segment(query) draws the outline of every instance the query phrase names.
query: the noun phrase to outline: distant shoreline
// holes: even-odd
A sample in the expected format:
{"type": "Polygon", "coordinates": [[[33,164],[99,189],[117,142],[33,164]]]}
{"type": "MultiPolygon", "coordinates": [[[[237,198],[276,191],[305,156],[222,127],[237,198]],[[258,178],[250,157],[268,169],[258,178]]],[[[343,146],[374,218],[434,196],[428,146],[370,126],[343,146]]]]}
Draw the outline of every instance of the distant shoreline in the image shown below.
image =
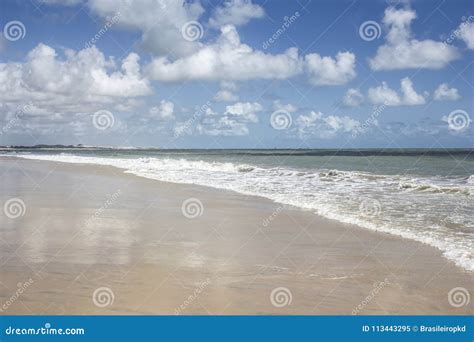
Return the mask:
{"type": "Polygon", "coordinates": [[[280,148],[270,149],[247,149],[243,148],[215,149],[167,149],[155,148],[133,147],[110,147],[92,146],[70,145],[36,145],[32,146],[0,146],[0,151],[8,152],[37,151],[60,151],[64,150],[71,151],[125,151],[129,152],[154,151],[167,153],[186,152],[206,153],[211,154],[215,153],[228,152],[234,155],[244,154],[247,155],[279,155],[283,156],[287,155],[296,156],[395,156],[422,156],[420,155],[433,156],[464,155],[474,153],[474,148],[451,148],[447,149],[443,148],[439,149],[433,148],[369,148],[339,149],[335,148],[309,149],[284,149],[280,148]]]}

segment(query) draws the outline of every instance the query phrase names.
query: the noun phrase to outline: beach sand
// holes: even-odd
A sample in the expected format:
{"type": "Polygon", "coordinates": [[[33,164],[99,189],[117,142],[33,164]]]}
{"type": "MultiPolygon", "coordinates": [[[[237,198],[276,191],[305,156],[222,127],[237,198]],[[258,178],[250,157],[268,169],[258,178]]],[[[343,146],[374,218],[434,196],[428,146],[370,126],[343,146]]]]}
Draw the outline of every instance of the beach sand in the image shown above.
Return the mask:
{"type": "Polygon", "coordinates": [[[448,293],[452,288],[462,287],[472,292],[473,274],[458,267],[443,257],[439,250],[417,242],[322,218],[311,212],[280,205],[265,199],[199,186],[165,183],[134,176],[112,167],[56,163],[2,157],[0,161],[0,201],[2,205],[12,198],[22,199],[26,209],[23,216],[13,219],[0,212],[0,308],[3,314],[192,314],[228,315],[233,314],[297,314],[310,315],[361,314],[473,314],[473,303],[457,308],[448,302],[448,293]],[[192,219],[183,215],[182,203],[192,197],[202,202],[202,215],[192,219]]]}

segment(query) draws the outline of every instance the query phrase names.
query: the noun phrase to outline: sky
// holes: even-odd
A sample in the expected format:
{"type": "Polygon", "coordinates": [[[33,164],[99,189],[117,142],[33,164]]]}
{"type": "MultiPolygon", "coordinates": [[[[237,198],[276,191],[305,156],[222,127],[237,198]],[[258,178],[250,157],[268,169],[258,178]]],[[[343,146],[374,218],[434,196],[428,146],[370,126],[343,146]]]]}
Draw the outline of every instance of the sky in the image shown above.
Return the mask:
{"type": "Polygon", "coordinates": [[[210,0],[190,1],[168,0],[1,0],[0,8],[0,145],[77,144],[100,146],[178,148],[437,148],[474,147],[473,94],[474,6],[471,1],[293,0],[210,0]]]}

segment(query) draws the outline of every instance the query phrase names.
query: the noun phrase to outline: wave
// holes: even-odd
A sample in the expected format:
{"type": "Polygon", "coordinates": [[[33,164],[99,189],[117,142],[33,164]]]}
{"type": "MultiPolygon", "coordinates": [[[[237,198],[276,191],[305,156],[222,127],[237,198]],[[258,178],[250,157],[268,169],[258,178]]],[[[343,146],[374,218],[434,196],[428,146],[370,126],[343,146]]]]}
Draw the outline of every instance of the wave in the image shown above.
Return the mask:
{"type": "Polygon", "coordinates": [[[400,182],[399,185],[400,189],[412,191],[417,191],[439,193],[458,193],[466,195],[470,195],[471,191],[468,187],[456,186],[440,186],[432,184],[426,183],[419,184],[421,183],[400,182]]]}
{"type": "Polygon", "coordinates": [[[36,159],[70,163],[97,164],[117,167],[137,176],[168,182],[194,184],[235,191],[244,194],[264,197],[279,203],[313,211],[319,215],[345,223],[354,224],[373,230],[384,232],[419,241],[440,249],[446,257],[465,269],[474,271],[474,241],[471,228],[474,224],[471,211],[473,194],[472,175],[468,178],[412,177],[405,175],[385,175],[354,171],[330,170],[315,170],[284,167],[267,167],[246,163],[219,162],[208,160],[193,160],[176,157],[138,157],[130,158],[80,156],[68,154],[58,155],[30,154],[16,156],[31,159],[36,159]],[[371,204],[372,211],[362,210],[367,203],[371,204]]]}

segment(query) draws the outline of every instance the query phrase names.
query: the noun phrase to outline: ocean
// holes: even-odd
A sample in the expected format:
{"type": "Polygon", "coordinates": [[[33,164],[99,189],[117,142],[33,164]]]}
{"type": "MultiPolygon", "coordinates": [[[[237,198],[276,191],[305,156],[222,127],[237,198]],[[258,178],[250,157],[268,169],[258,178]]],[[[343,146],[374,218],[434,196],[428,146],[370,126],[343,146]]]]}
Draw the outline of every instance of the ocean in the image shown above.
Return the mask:
{"type": "MultiPolygon", "coordinates": [[[[194,184],[235,191],[239,193],[265,197],[283,205],[294,206],[328,218],[422,242],[440,249],[445,257],[467,270],[474,271],[474,149],[432,150],[415,149],[395,150],[195,150],[119,149],[92,149],[22,149],[1,153],[31,159],[114,166],[137,176],[168,182],[194,184]]],[[[271,229],[270,223],[265,229],[271,229]]]]}

